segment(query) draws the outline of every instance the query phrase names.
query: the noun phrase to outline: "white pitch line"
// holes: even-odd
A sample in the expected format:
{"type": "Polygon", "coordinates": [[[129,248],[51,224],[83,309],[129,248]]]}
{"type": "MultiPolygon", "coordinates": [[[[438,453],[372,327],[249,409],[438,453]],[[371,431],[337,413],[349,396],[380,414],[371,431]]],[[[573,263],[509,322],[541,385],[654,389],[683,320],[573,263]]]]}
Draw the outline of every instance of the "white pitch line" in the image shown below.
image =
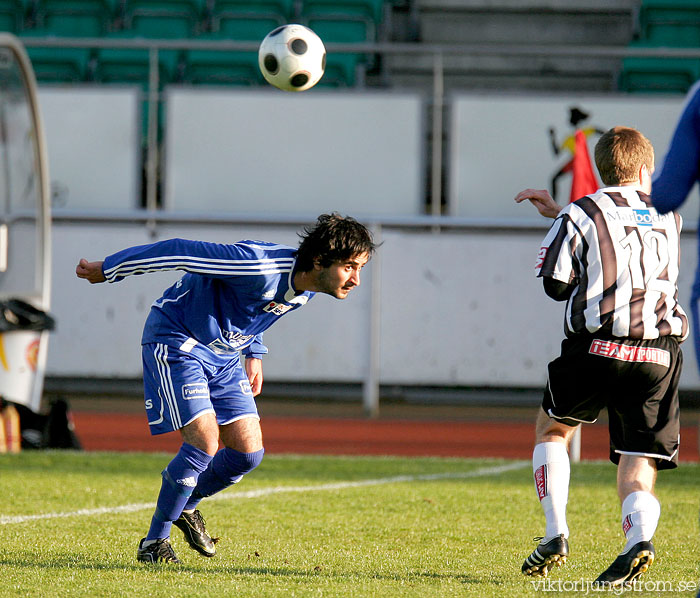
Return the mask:
{"type": "MultiPolygon", "coordinates": [[[[464,479],[494,475],[530,466],[529,462],[520,461],[499,466],[483,468],[468,472],[456,472],[429,474],[395,476],[393,477],[340,482],[306,486],[278,486],[214,496],[206,500],[232,500],[257,498],[286,493],[300,493],[337,490],[400,483],[449,479],[464,479]]],[[[78,510],[69,512],[11,516],[0,516],[0,525],[18,524],[30,521],[135,512],[154,508],[154,503],[135,503],[120,506],[78,510]]]]}

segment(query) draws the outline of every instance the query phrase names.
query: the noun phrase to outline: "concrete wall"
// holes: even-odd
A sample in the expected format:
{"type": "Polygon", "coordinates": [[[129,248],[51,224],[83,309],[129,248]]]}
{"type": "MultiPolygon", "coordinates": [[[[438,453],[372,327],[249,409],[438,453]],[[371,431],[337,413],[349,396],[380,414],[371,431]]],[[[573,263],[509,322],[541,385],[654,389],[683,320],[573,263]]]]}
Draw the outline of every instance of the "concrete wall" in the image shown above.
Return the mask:
{"type": "MultiPolygon", "coordinates": [[[[507,220],[520,219],[538,223],[534,230],[487,230],[474,228],[439,233],[411,228],[386,227],[377,260],[381,260],[380,297],[381,312],[380,381],[384,384],[480,386],[540,386],[545,380],[545,363],[557,354],[562,334],[563,307],[547,299],[533,273],[534,257],[547,225],[530,207],[513,205],[513,194],[525,186],[544,187],[559,161],[547,145],[546,128],[553,123],[562,136],[571,98],[463,96],[455,99],[452,139],[458,139],[450,154],[451,202],[457,216],[507,220]]],[[[81,256],[95,261],[123,247],[176,236],[222,242],[259,238],[295,245],[297,225],[161,224],[155,230],[133,222],[101,220],[99,209],[132,207],[138,135],[129,123],[135,111],[133,95],[119,96],[120,107],[91,95],[81,99],[91,106],[91,121],[109,121],[109,111],[119,111],[119,128],[103,122],[113,136],[101,138],[82,126],[60,128],[60,120],[73,114],[73,104],[57,90],[52,94],[43,90],[53,181],[70,181],[67,206],[97,209],[93,221],[70,221],[57,207],[53,233],[53,311],[59,326],[51,336],[47,369],[49,376],[136,378],[140,375],[139,334],[150,305],[178,274],[139,276],[114,285],[90,285],[75,278],[74,267],[81,256]],[[96,117],[101,104],[107,112],[96,117]]],[[[391,177],[383,182],[364,173],[351,158],[334,165],[336,181],[327,202],[308,201],[304,188],[293,187],[287,195],[238,207],[273,216],[291,212],[298,216],[339,209],[362,219],[380,220],[386,207],[373,204],[377,189],[399,189],[388,205],[392,215],[410,219],[422,182],[421,141],[415,138],[423,115],[414,97],[332,93],[302,99],[328,98],[327,106],[377,107],[394,101],[399,123],[406,122],[403,136],[378,125],[363,128],[352,148],[366,147],[362,159],[389,166],[391,177]]],[[[361,382],[367,370],[371,263],[364,274],[365,284],[343,302],[323,296],[278,323],[265,337],[270,350],[265,367],[266,380],[312,382],[361,382]]],[[[278,183],[231,163],[232,176],[207,177],[208,162],[194,159],[207,140],[187,143],[188,121],[222,91],[195,97],[205,102],[196,109],[176,102],[169,108],[179,132],[179,143],[168,147],[165,159],[169,167],[169,213],[213,210],[226,204],[201,205],[200,198],[225,197],[227,180],[265,190],[273,187],[282,196],[278,183]],[[185,188],[189,176],[198,185],[185,188]]],[[[670,132],[682,98],[624,101],[620,98],[581,102],[581,107],[592,111],[591,122],[604,128],[612,125],[623,107],[636,116],[631,124],[653,131],[659,157],[665,150],[663,130],[670,132]]],[[[253,118],[276,113],[300,99],[283,95],[239,92],[240,97],[225,96],[229,106],[241,101],[253,118]],[[277,107],[268,106],[269,98],[280,98],[277,107]]],[[[692,231],[684,237],[681,299],[686,304],[695,267],[696,235],[692,231]]],[[[241,134],[261,163],[266,145],[275,147],[277,161],[281,160],[278,142],[241,134]]],[[[682,381],[684,388],[700,389],[700,382],[692,350],[687,350],[687,365],[682,381]]],[[[698,206],[694,196],[685,209],[693,225],[698,206]]],[[[211,137],[208,152],[224,142],[211,137]]],[[[320,138],[314,151],[323,151],[327,142],[320,138]]],[[[12,282],[14,275],[8,271],[3,282],[12,282]]],[[[568,194],[568,181],[562,180],[562,190],[568,194]]]]}
{"type": "MultiPolygon", "coordinates": [[[[365,92],[320,92],[308,97],[266,91],[172,88],[165,92],[165,140],[162,164],[165,209],[172,212],[220,212],[240,215],[317,213],[331,208],[348,213],[385,217],[408,216],[423,214],[426,170],[426,99],[416,94],[365,92]]],[[[449,120],[447,128],[448,150],[445,157],[449,214],[459,217],[521,219],[521,212],[511,199],[524,186],[547,187],[553,174],[570,159],[570,153],[553,154],[548,131],[554,129],[557,144],[561,146],[574,131],[568,121],[570,108],[577,107],[590,115],[579,126],[604,130],[619,124],[640,128],[652,141],[660,165],[684,99],[678,96],[487,94],[458,93],[447,97],[449,120]]],[[[40,90],[40,102],[45,123],[55,207],[92,210],[136,209],[139,203],[142,114],[138,91],[133,88],[105,89],[90,85],[76,88],[44,87],[40,90]]],[[[568,199],[571,177],[565,174],[558,183],[562,202],[568,199]]],[[[693,222],[697,217],[697,208],[693,205],[680,211],[693,222]]],[[[588,139],[591,152],[598,137],[596,133],[588,139]]]]}
{"type": "Polygon", "coordinates": [[[325,212],[331,204],[336,211],[390,216],[422,214],[423,210],[423,109],[420,95],[393,93],[347,93],[321,92],[305,97],[268,90],[254,91],[169,88],[166,99],[165,197],[164,205],[167,210],[209,210],[239,214],[325,212]]]}
{"type": "Polygon", "coordinates": [[[47,142],[54,206],[63,208],[97,210],[136,209],[139,204],[141,137],[141,111],[140,90],[135,87],[104,87],[86,85],[78,88],[55,86],[42,86],[38,92],[47,142]]]}
{"type": "MultiPolygon", "coordinates": [[[[557,156],[553,151],[549,133],[550,128],[554,129],[557,146],[561,147],[574,131],[569,121],[570,108],[576,107],[590,116],[577,126],[583,128],[590,127],[604,131],[617,125],[637,128],[649,138],[654,147],[657,167],[661,165],[684,100],[677,96],[645,96],[613,95],[601,96],[574,94],[548,95],[467,94],[459,93],[451,97],[449,196],[449,206],[451,215],[484,218],[522,218],[522,210],[511,199],[523,187],[549,188],[551,177],[571,159],[571,152],[564,150],[557,156]]],[[[558,201],[568,203],[572,175],[564,174],[558,182],[558,201]]],[[[694,224],[697,219],[697,207],[693,201],[682,208],[681,213],[694,224]]],[[[593,149],[600,135],[594,132],[588,139],[589,155],[594,166],[593,149]]]]}

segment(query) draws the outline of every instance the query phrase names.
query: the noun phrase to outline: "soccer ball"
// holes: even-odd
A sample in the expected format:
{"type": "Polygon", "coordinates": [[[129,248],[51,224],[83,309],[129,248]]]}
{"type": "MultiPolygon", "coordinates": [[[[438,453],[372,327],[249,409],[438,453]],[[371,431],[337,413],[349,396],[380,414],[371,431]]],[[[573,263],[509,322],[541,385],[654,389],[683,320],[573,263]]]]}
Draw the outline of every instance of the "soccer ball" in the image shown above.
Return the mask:
{"type": "Polygon", "coordinates": [[[304,91],[314,86],[324,74],[326,58],[326,53],[323,41],[310,29],[300,24],[287,24],[279,27],[270,32],[261,43],[258,54],[259,67],[265,79],[274,86],[285,91],[304,91]]]}

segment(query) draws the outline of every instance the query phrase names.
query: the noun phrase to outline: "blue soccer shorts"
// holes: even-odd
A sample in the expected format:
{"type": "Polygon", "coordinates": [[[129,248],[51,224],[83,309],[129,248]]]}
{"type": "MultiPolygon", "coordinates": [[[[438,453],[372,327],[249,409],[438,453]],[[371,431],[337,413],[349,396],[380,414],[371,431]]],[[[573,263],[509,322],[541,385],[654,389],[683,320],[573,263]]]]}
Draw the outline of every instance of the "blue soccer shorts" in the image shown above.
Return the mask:
{"type": "Polygon", "coordinates": [[[173,347],[158,343],[142,344],[145,405],[151,434],[156,435],[180,429],[205,413],[215,413],[218,425],[225,425],[244,418],[253,417],[259,419],[257,408],[248,379],[240,360],[236,358],[224,367],[216,367],[199,361],[190,354],[173,347]]]}

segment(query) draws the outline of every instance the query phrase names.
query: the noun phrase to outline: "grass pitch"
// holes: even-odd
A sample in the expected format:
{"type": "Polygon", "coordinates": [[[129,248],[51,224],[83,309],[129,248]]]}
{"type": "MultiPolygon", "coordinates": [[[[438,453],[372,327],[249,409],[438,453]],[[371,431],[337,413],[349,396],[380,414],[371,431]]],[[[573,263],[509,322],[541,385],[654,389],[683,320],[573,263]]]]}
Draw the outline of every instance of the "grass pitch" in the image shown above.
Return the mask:
{"type": "MultiPolygon", "coordinates": [[[[519,572],[523,560],[535,546],[532,538],[543,531],[543,517],[533,489],[530,463],[497,460],[270,456],[240,484],[201,504],[211,534],[221,536],[216,557],[207,560],[188,548],[178,529],[173,528],[173,543],[182,565],[146,566],[135,561],[136,544],[147,530],[160,482],[159,473],[169,461],[170,455],[60,452],[25,452],[19,455],[0,455],[0,483],[4,498],[0,512],[0,596],[57,597],[304,597],[514,597],[543,595],[582,596],[593,593],[587,585],[614,559],[623,544],[613,465],[606,463],[573,464],[569,508],[571,556],[565,568],[553,570],[548,585],[534,583],[519,572]]],[[[678,470],[660,473],[657,488],[663,513],[655,538],[658,559],[631,596],[695,596],[698,579],[698,519],[700,466],[684,464],[678,470]]]]}

